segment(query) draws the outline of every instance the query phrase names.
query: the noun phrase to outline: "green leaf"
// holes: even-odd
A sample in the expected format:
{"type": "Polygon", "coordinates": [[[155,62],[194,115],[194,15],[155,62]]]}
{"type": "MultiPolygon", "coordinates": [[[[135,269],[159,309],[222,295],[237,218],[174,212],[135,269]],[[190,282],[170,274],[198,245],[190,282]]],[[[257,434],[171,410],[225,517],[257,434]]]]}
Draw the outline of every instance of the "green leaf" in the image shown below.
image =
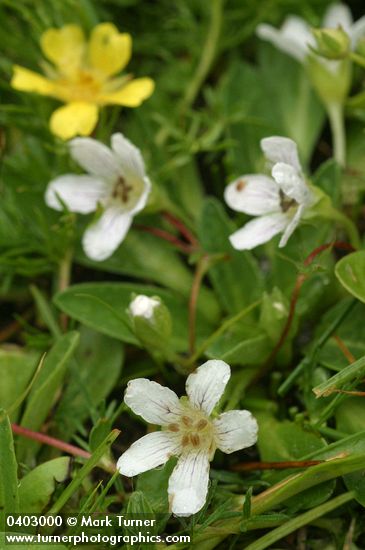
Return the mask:
{"type": "MultiPolygon", "coordinates": [[[[0,377],[1,381],[0,388],[0,407],[7,410],[24,392],[31,380],[36,368],[39,357],[39,353],[24,350],[15,346],[10,346],[7,348],[0,349],[0,377]]],[[[11,415],[11,421],[16,422],[19,414],[19,410],[15,410],[11,415]]]]}
{"type": "Polygon", "coordinates": [[[209,358],[218,358],[231,364],[244,365],[257,365],[262,363],[268,356],[271,349],[271,345],[269,337],[263,330],[256,326],[252,325],[246,325],[242,323],[237,323],[216,340],[208,349],[206,353],[209,358]]]}
{"type": "Polygon", "coordinates": [[[60,457],[44,463],[40,465],[23,477],[19,484],[19,513],[41,513],[48,503],[55,489],[56,483],[61,483],[68,478],[71,459],[68,457],[60,457]]]}
{"type": "MultiPolygon", "coordinates": [[[[184,300],[168,291],[156,287],[127,283],[86,283],[72,286],[62,293],[57,294],[54,299],[57,306],[67,314],[93,329],[116,339],[139,346],[140,345],[130,328],[130,322],[127,310],[133,294],[144,294],[148,296],[159,296],[171,312],[173,323],[173,331],[172,344],[176,351],[185,351],[187,347],[188,331],[188,316],[187,305],[184,300]]],[[[197,332],[200,339],[207,336],[212,330],[211,320],[204,318],[198,312],[197,332]]]]}
{"type": "MultiPolygon", "coordinates": [[[[79,334],[76,332],[69,332],[60,338],[55,344],[47,355],[42,369],[31,390],[21,422],[22,426],[35,431],[39,430],[46,418],[51,408],[54,404],[56,396],[62,385],[66,371],[67,365],[73,354],[79,342],[79,334]]],[[[20,438],[17,446],[18,460],[25,460],[26,455],[34,455],[35,452],[39,445],[36,441],[29,440],[25,438],[20,438]]]]}
{"type": "Polygon", "coordinates": [[[298,424],[286,420],[281,422],[270,416],[260,416],[259,423],[259,433],[258,444],[261,460],[266,461],[284,461],[299,460],[310,453],[325,447],[325,441],[314,433],[304,429],[298,424]],[[275,432],[275,438],[269,436],[275,432]]]}
{"type": "Polygon", "coordinates": [[[110,432],[112,427],[113,419],[111,418],[100,418],[93,427],[90,432],[89,439],[89,445],[92,452],[98,448],[98,447],[104,440],[110,432]]]}
{"type": "Polygon", "coordinates": [[[214,254],[222,253],[227,255],[227,259],[215,264],[209,271],[209,278],[224,309],[230,313],[236,313],[260,297],[263,286],[262,276],[256,261],[250,252],[238,252],[230,245],[229,237],[236,229],[227,215],[221,203],[213,198],[207,198],[204,204],[199,229],[200,241],[207,253],[214,254]]]}
{"type": "Polygon", "coordinates": [[[64,490],[53,505],[49,511],[50,514],[57,514],[76,492],[85,479],[90,473],[100,462],[103,459],[107,456],[113,443],[119,435],[119,430],[113,430],[94,452],[92,455],[77,473],[70,483],[64,490]]]}
{"type": "Polygon", "coordinates": [[[310,158],[324,122],[324,110],[314,90],[302,65],[291,59],[285,54],[268,44],[261,42],[258,50],[260,70],[265,97],[271,97],[266,107],[268,114],[280,135],[288,136],[296,142],[304,162],[308,162],[310,158]]]}
{"type": "Polygon", "coordinates": [[[337,407],[335,412],[336,424],[336,428],[339,432],[347,434],[354,434],[365,431],[364,397],[349,396],[341,403],[337,407]]]}
{"type": "MultiPolygon", "coordinates": [[[[313,432],[306,430],[301,426],[295,423],[288,421],[279,422],[275,418],[264,415],[257,415],[259,422],[259,431],[258,444],[260,455],[262,461],[284,461],[301,460],[308,454],[326,447],[325,441],[313,432]],[[271,434],[275,434],[274,438],[271,434]]],[[[328,499],[331,495],[334,489],[334,482],[330,481],[309,490],[297,497],[295,496],[288,501],[288,505],[296,510],[303,508],[309,508],[318,505],[328,499]]],[[[266,477],[271,484],[276,483],[288,476],[288,471],[269,473],[266,477]]]]}
{"type": "MultiPolygon", "coordinates": [[[[329,445],[323,449],[306,456],[305,459],[333,459],[336,457],[358,455],[365,454],[365,431],[360,432],[340,440],[329,445]]],[[[365,508],[365,475],[364,477],[365,467],[364,470],[358,472],[345,475],[344,479],[346,486],[349,490],[355,490],[357,494],[356,498],[365,508]]],[[[363,412],[361,412],[361,417],[363,417],[363,412]]]]}
{"type": "Polygon", "coordinates": [[[331,198],[334,205],[336,206],[340,204],[341,196],[342,170],[338,163],[334,159],[330,159],[322,164],[321,164],[313,176],[313,183],[325,192],[331,198]]]}
{"type": "Polygon", "coordinates": [[[360,250],[362,251],[355,252],[343,258],[336,264],[335,273],[337,277],[346,290],[362,302],[365,302],[365,250],[360,250]]]}
{"type": "Polygon", "coordinates": [[[107,259],[101,262],[95,262],[91,260],[84,255],[78,257],[82,264],[86,265],[95,269],[135,277],[146,281],[146,283],[153,282],[182,293],[185,295],[189,292],[192,282],[192,275],[177,253],[173,250],[169,244],[148,233],[132,230],[128,234],[125,240],[113,255],[107,259]],[[161,266],[168,266],[168,269],[161,269],[161,266]]]}
{"type": "MultiPolygon", "coordinates": [[[[352,308],[351,313],[346,316],[336,330],[336,333],[356,359],[365,355],[365,325],[363,321],[365,314],[365,305],[360,302],[356,302],[352,308]]],[[[334,338],[329,338],[323,347],[320,351],[318,359],[319,364],[332,370],[338,371],[347,366],[349,362],[342,352],[334,338]]],[[[343,307],[351,302],[355,302],[352,297],[346,295],[346,298],[337,302],[322,318],[316,329],[315,336],[319,337],[327,328],[331,324],[343,307]]]]}
{"type": "Polygon", "coordinates": [[[0,498],[0,530],[5,531],[5,518],[6,514],[15,513],[19,512],[18,480],[17,477],[17,462],[15,456],[12,431],[10,421],[4,410],[0,410],[0,498]]]}
{"type": "Polygon", "coordinates": [[[80,343],[75,354],[75,360],[71,361],[67,378],[67,385],[58,405],[55,417],[59,437],[63,439],[69,439],[86,418],[97,414],[97,408],[109,394],[115,386],[120,376],[124,358],[124,352],[122,344],[118,341],[86,327],[81,326],[80,331],[80,343]]]}
{"type": "MultiPolygon", "coordinates": [[[[131,230],[128,234],[126,239],[113,255],[102,262],[94,262],[82,253],[77,258],[81,263],[94,269],[101,270],[137,278],[140,282],[148,284],[153,282],[177,292],[185,297],[189,297],[193,280],[193,275],[179,256],[169,244],[146,232],[131,230]],[[161,269],[161,266],[167,266],[167,269],[161,269]]],[[[202,285],[199,293],[198,306],[206,317],[218,318],[219,313],[219,306],[213,292],[202,285]]]]}

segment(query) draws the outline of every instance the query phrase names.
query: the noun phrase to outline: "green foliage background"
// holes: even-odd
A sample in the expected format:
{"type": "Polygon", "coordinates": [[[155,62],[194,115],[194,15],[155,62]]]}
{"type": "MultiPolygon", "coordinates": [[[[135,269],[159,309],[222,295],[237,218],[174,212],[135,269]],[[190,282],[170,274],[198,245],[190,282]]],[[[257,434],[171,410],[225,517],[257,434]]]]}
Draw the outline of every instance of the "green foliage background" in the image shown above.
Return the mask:
{"type": "MultiPolygon", "coordinates": [[[[0,522],[6,513],[51,511],[118,512],[136,510],[168,514],[166,487],[171,465],[139,476],[136,484],[111,474],[115,459],[147,429],[121,402],[128,379],[151,377],[183,394],[186,373],[209,357],[223,359],[232,366],[232,377],[222,408],[249,408],[259,420],[260,432],[257,447],[228,456],[218,453],[213,463],[209,502],[195,518],[160,522],[160,532],[194,534],[193,547],[203,550],[214,548],[277,548],[276,541],[284,548],[361,548],[365,547],[364,507],[365,419],[363,397],[338,393],[316,399],[313,388],[324,396],[329,388],[362,391],[364,375],[365,251],[350,254],[330,248],[316,257],[309,267],[303,263],[311,252],[326,243],[348,240],[341,225],[315,218],[298,229],[284,249],[278,249],[276,240],[251,252],[234,251],[227,236],[248,217],[231,213],[222,200],[225,185],[240,174],[261,172],[264,166],[259,140],[270,135],[284,135],[296,140],[305,172],[362,231],[364,224],[364,107],[347,107],[348,164],[343,171],[332,158],[330,133],[325,113],[302,66],[255,37],[255,26],[264,21],[278,26],[288,13],[296,13],[317,27],[329,1],[249,0],[159,0],[151,3],[145,0],[0,0],[1,193],[0,218],[0,406],[5,412],[0,413],[0,522]],[[55,176],[78,169],[70,159],[66,144],[51,136],[47,121],[57,103],[50,98],[14,92],[9,85],[14,62],[37,71],[40,58],[39,37],[46,28],[76,22],[87,31],[104,20],[133,35],[133,58],[128,70],[137,76],[150,75],[157,83],[153,96],[138,109],[105,108],[94,136],[107,144],[112,132],[121,131],[141,149],[154,187],[152,201],[115,254],[100,264],[87,259],[80,248],[80,237],[89,219],[48,209],[43,198],[47,184],[55,176]],[[134,332],[126,311],[133,294],[159,295],[172,314],[174,336],[164,354],[145,348],[134,332]],[[199,241],[199,251],[187,256],[137,224],[174,232],[161,212],[168,211],[182,220],[199,241]],[[57,438],[92,453],[89,460],[78,456],[71,464],[63,451],[12,433],[10,422],[57,438]],[[196,270],[202,257],[209,259],[197,302],[196,351],[189,355],[189,299],[196,270]],[[325,462],[297,470],[298,476],[290,479],[293,469],[239,472],[242,462],[316,460],[325,462]],[[299,274],[305,275],[290,330],[278,352],[272,356],[288,317],[293,290],[299,274]],[[69,288],[60,288],[60,263],[71,248],[75,252],[69,288]],[[37,365],[47,352],[38,375],[37,365]],[[113,427],[122,431],[117,440],[113,427]]],[[[362,92],[363,70],[355,68],[352,94],[362,92]]],[[[362,16],[361,6],[349,1],[355,18],[362,16]]]]}

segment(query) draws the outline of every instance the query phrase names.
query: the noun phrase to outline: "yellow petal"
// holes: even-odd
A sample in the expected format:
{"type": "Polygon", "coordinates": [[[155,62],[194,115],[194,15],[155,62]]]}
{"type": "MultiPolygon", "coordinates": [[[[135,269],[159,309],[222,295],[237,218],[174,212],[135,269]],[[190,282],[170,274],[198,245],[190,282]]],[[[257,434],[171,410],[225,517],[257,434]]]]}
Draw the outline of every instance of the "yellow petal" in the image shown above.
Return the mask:
{"type": "Polygon", "coordinates": [[[94,104],[82,102],[74,102],[59,108],[52,114],[50,121],[50,128],[53,134],[54,134],[62,139],[67,140],[77,135],[86,136],[90,135],[96,125],[98,118],[98,107],[94,104]]]}
{"type": "Polygon", "coordinates": [[[13,88],[17,90],[29,92],[33,92],[45,95],[52,95],[54,87],[52,81],[51,81],[39,74],[30,70],[17,65],[13,66],[13,75],[10,83],[13,88]]]}
{"type": "Polygon", "coordinates": [[[89,43],[88,59],[91,66],[100,72],[106,77],[110,76],[120,71],[126,66],[129,61],[131,56],[132,42],[131,36],[126,33],[121,34],[113,24],[109,23],[103,23],[96,26],[92,31],[89,43]]]}
{"type": "Polygon", "coordinates": [[[85,49],[85,39],[84,34],[80,26],[71,24],[58,29],[51,28],[44,32],[41,37],[41,47],[45,56],[56,65],[63,74],[70,74],[76,70],[80,65],[85,49]]]}
{"type": "Polygon", "coordinates": [[[116,92],[104,94],[101,101],[105,104],[116,104],[129,107],[138,107],[147,98],[153,93],[155,85],[153,79],[146,77],[133,80],[129,82],[116,92]]]}

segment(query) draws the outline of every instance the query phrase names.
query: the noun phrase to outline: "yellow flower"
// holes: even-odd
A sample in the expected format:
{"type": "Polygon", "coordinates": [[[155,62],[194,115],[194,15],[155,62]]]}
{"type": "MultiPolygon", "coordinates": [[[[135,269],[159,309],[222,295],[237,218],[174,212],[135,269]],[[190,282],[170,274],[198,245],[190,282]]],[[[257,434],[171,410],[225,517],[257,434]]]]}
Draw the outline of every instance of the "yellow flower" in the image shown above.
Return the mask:
{"type": "Polygon", "coordinates": [[[66,140],[78,135],[86,136],[91,134],[97,123],[99,107],[112,104],[130,107],[137,107],[154,92],[154,81],[148,77],[132,79],[131,75],[113,76],[120,72],[128,63],[131,57],[132,39],[128,33],[120,33],[112,23],[101,23],[92,30],[90,38],[86,42],[83,30],[77,25],[71,24],[58,29],[50,28],[41,35],[41,47],[45,56],[52,64],[43,61],[46,77],[18,65],[14,66],[14,72],[11,82],[12,87],[20,91],[33,92],[56,98],[66,104],[53,112],[50,121],[50,129],[56,135],[66,140]]]}

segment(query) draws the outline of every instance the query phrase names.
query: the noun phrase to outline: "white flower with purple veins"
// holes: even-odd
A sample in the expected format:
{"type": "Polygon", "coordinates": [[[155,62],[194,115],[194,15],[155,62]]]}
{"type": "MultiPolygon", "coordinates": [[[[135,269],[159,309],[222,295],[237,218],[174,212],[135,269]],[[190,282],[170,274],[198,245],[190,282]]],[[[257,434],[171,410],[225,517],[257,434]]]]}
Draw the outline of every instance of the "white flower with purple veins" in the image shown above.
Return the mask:
{"type": "Polygon", "coordinates": [[[295,142],[288,138],[274,137],[261,139],[261,147],[272,168],[272,177],[260,174],[254,175],[244,175],[231,183],[225,189],[224,198],[229,207],[236,211],[257,217],[230,236],[230,241],[233,247],[238,250],[248,250],[269,241],[277,234],[282,234],[278,247],[284,247],[299,223],[306,209],[313,204],[314,198],[304,179],[295,142]]]}
{"type": "Polygon", "coordinates": [[[207,497],[209,478],[209,466],[217,448],[228,454],[254,445],[257,439],[258,426],[254,417],[246,410],[233,410],[213,417],[212,412],[222,395],[230,376],[230,366],[219,360],[209,360],[187,378],[186,387],[187,397],[179,399],[173,391],[155,382],[141,378],[130,381],[125,394],[125,402],[135,414],[142,416],[147,422],[161,426],[161,430],[146,435],[134,443],[118,460],[117,467],[121,474],[131,477],[164,464],[171,456],[179,456],[178,461],[169,479],[168,492],[171,511],[178,516],[189,516],[198,512],[203,507],[207,497]]]}
{"type": "MultiPolygon", "coordinates": [[[[310,46],[315,48],[316,44],[315,39],[307,22],[298,16],[290,15],[285,20],[280,29],[267,24],[260,24],[257,28],[257,35],[261,38],[270,42],[276,47],[301,63],[303,63],[310,52],[310,46]]],[[[349,7],[341,3],[335,3],[330,5],[326,12],[321,26],[324,28],[338,28],[339,26],[347,33],[351,40],[352,47],[355,48],[357,41],[365,32],[365,15],[354,23],[349,7]]],[[[321,61],[330,67],[333,63],[329,60],[321,59],[321,61]]]]}
{"type": "Polygon", "coordinates": [[[88,214],[101,208],[100,217],[89,225],[84,234],[82,243],[86,255],[97,262],[110,257],[126,236],[135,215],[145,207],[151,187],[140,151],[127,139],[120,132],[111,136],[111,149],[96,140],[89,138],[76,138],[69,142],[71,155],[76,162],[87,171],[87,175],[68,174],[58,177],[50,182],[46,190],[45,199],[48,206],[61,211],[66,206],[70,211],[84,214],[88,214]]]}

